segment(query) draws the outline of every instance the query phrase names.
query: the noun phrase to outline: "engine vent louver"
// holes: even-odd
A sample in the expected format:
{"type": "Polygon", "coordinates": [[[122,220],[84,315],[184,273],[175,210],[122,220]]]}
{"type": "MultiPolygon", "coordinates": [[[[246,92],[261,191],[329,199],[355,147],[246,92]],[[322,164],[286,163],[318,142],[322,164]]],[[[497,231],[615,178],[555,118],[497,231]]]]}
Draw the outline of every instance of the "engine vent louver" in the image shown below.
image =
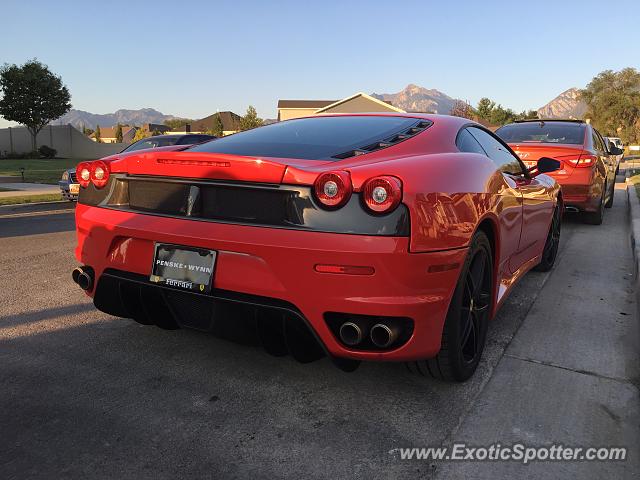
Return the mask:
{"type": "Polygon", "coordinates": [[[394,145],[410,138],[422,132],[432,125],[431,121],[424,120],[418,122],[411,127],[390,137],[366,146],[335,155],[331,158],[344,159],[361,155],[382,149],[394,145]]]}

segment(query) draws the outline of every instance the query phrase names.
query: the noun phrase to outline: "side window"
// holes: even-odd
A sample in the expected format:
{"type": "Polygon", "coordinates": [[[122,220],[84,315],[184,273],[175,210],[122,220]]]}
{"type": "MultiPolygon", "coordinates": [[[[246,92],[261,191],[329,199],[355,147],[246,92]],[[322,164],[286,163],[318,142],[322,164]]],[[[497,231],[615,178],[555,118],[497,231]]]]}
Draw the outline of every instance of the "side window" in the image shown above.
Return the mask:
{"type": "Polygon", "coordinates": [[[604,154],[606,151],[604,147],[603,141],[601,139],[598,133],[595,129],[592,129],[592,138],[594,149],[598,151],[600,154],[604,154]]]}
{"type": "Polygon", "coordinates": [[[599,140],[601,147],[602,145],[602,150],[604,154],[608,154],[609,149],[608,148],[608,142],[605,142],[603,138],[599,132],[597,130],[596,133],[599,140]]]}
{"type": "Polygon", "coordinates": [[[458,134],[456,140],[456,144],[458,148],[461,152],[472,153],[476,153],[481,154],[486,156],[487,155],[478,142],[465,127],[458,134]]]}
{"type": "Polygon", "coordinates": [[[508,150],[495,138],[487,132],[479,128],[471,127],[468,130],[475,138],[486,152],[488,156],[502,172],[517,175],[523,174],[524,170],[519,159],[508,150]]]}

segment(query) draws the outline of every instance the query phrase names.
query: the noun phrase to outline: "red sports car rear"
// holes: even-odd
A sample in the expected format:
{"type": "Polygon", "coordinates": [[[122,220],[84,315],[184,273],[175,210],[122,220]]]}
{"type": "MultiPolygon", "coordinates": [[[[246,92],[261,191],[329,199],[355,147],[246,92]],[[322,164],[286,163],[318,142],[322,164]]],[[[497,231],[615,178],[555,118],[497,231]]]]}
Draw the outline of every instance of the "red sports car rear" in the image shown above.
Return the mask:
{"type": "Polygon", "coordinates": [[[94,300],[96,307],[108,313],[165,328],[190,327],[239,341],[262,344],[271,354],[290,354],[305,363],[327,354],[344,370],[354,369],[361,360],[406,361],[419,372],[459,381],[472,376],[482,353],[488,322],[517,280],[531,268],[551,269],[557,251],[562,203],[557,184],[543,173],[558,168],[554,160],[541,158],[536,172],[529,172],[508,147],[487,130],[464,119],[443,116],[362,114],[295,119],[237,134],[179,152],[145,153],[110,162],[80,164],[78,174],[83,183],[76,212],[78,243],[75,255],[82,266],[74,270],[73,278],[94,300]]]}

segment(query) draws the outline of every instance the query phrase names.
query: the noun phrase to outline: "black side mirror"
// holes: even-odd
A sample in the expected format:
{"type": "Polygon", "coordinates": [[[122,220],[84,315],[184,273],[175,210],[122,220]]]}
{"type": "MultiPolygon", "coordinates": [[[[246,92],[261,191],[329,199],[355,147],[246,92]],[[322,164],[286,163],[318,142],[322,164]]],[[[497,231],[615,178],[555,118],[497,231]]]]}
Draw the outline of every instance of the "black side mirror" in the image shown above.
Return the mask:
{"type": "Polygon", "coordinates": [[[541,157],[537,162],[535,169],[534,175],[545,173],[549,173],[561,169],[561,162],[555,159],[548,157],[541,157]]]}
{"type": "Polygon", "coordinates": [[[624,152],[624,150],[617,147],[613,145],[610,145],[609,150],[609,154],[614,155],[622,155],[624,152]]]}

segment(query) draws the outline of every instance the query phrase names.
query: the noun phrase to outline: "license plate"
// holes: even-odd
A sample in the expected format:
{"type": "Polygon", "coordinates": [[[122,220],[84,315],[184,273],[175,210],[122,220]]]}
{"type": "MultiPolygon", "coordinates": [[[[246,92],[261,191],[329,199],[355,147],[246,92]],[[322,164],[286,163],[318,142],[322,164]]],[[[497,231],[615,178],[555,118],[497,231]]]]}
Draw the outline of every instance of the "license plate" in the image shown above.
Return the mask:
{"type": "Polygon", "coordinates": [[[166,244],[156,244],[154,258],[150,280],[152,282],[172,287],[204,293],[210,293],[217,251],[166,244]]]}
{"type": "Polygon", "coordinates": [[[80,185],[78,184],[70,184],[69,186],[69,190],[70,194],[74,195],[78,195],[79,193],[79,189],[80,185]]]}

